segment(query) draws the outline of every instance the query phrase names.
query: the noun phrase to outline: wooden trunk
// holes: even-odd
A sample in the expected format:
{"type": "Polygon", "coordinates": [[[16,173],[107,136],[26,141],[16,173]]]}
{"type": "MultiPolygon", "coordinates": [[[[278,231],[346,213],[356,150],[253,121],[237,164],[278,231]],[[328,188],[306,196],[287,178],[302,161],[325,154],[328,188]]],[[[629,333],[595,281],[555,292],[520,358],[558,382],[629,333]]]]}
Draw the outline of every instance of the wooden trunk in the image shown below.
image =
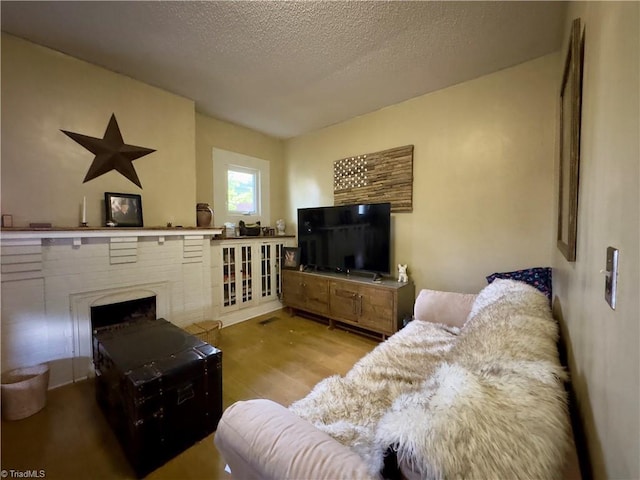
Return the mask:
{"type": "Polygon", "coordinates": [[[94,334],[94,362],[96,373],[96,398],[138,476],[144,476],[215,430],[222,412],[222,352],[163,319],[128,324],[124,327],[100,331],[94,334]]]}

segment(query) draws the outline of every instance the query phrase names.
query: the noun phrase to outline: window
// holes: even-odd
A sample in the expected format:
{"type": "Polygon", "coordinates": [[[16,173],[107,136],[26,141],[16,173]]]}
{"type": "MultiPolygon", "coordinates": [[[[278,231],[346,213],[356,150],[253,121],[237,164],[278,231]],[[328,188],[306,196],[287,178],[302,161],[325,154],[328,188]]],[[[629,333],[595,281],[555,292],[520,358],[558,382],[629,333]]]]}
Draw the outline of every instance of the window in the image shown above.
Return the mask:
{"type": "Polygon", "coordinates": [[[227,223],[238,224],[241,219],[250,224],[259,221],[264,226],[270,225],[270,216],[269,191],[270,175],[269,170],[270,162],[257,158],[234,152],[214,148],[212,152],[213,162],[213,189],[215,221],[218,226],[227,223]]]}
{"type": "Polygon", "coordinates": [[[260,215],[259,200],[259,172],[255,170],[236,166],[230,166],[227,171],[227,209],[230,214],[253,214],[260,215]]]}

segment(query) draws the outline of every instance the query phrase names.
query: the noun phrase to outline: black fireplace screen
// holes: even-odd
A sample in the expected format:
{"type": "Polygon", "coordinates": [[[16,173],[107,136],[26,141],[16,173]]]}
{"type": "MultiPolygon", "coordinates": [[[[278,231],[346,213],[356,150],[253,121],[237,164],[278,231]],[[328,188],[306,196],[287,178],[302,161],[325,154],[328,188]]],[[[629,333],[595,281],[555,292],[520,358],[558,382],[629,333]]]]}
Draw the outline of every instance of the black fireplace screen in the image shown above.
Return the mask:
{"type": "Polygon", "coordinates": [[[125,325],[136,322],[143,321],[156,320],[156,297],[153,296],[127,301],[104,305],[91,307],[91,325],[93,333],[106,328],[114,328],[120,325],[125,325]]]}

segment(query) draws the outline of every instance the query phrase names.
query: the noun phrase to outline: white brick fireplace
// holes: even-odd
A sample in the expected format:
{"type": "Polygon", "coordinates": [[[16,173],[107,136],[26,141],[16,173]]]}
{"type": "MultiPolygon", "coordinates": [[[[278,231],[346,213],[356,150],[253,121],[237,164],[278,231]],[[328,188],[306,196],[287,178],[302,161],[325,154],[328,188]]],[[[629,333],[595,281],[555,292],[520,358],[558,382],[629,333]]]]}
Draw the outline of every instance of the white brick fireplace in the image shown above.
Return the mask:
{"type": "Polygon", "coordinates": [[[122,287],[70,295],[70,311],[72,323],[73,345],[74,352],[72,368],[73,381],[85,378],[92,370],[92,336],[91,307],[110,305],[150,297],[155,297],[157,318],[171,318],[170,297],[171,284],[167,281],[156,283],[130,285],[122,287]]]}
{"type": "Polygon", "coordinates": [[[147,297],[156,296],[156,315],[181,326],[213,317],[215,310],[212,278],[211,237],[221,231],[216,229],[111,231],[103,230],[28,232],[2,232],[2,371],[48,361],[51,368],[51,387],[79,380],[89,375],[91,360],[91,307],[147,297]]]}

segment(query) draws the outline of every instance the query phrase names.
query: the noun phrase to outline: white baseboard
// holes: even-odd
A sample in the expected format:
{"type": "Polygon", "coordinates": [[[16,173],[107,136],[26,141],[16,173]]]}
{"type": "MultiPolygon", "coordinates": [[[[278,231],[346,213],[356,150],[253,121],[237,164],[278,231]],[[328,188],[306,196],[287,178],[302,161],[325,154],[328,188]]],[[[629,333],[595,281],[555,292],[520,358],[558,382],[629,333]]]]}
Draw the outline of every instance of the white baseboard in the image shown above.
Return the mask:
{"type": "Polygon", "coordinates": [[[251,307],[244,308],[236,311],[228,313],[217,319],[223,321],[223,328],[227,326],[233,325],[253,318],[262,315],[282,309],[283,307],[282,303],[278,300],[275,300],[270,302],[251,307]]]}

